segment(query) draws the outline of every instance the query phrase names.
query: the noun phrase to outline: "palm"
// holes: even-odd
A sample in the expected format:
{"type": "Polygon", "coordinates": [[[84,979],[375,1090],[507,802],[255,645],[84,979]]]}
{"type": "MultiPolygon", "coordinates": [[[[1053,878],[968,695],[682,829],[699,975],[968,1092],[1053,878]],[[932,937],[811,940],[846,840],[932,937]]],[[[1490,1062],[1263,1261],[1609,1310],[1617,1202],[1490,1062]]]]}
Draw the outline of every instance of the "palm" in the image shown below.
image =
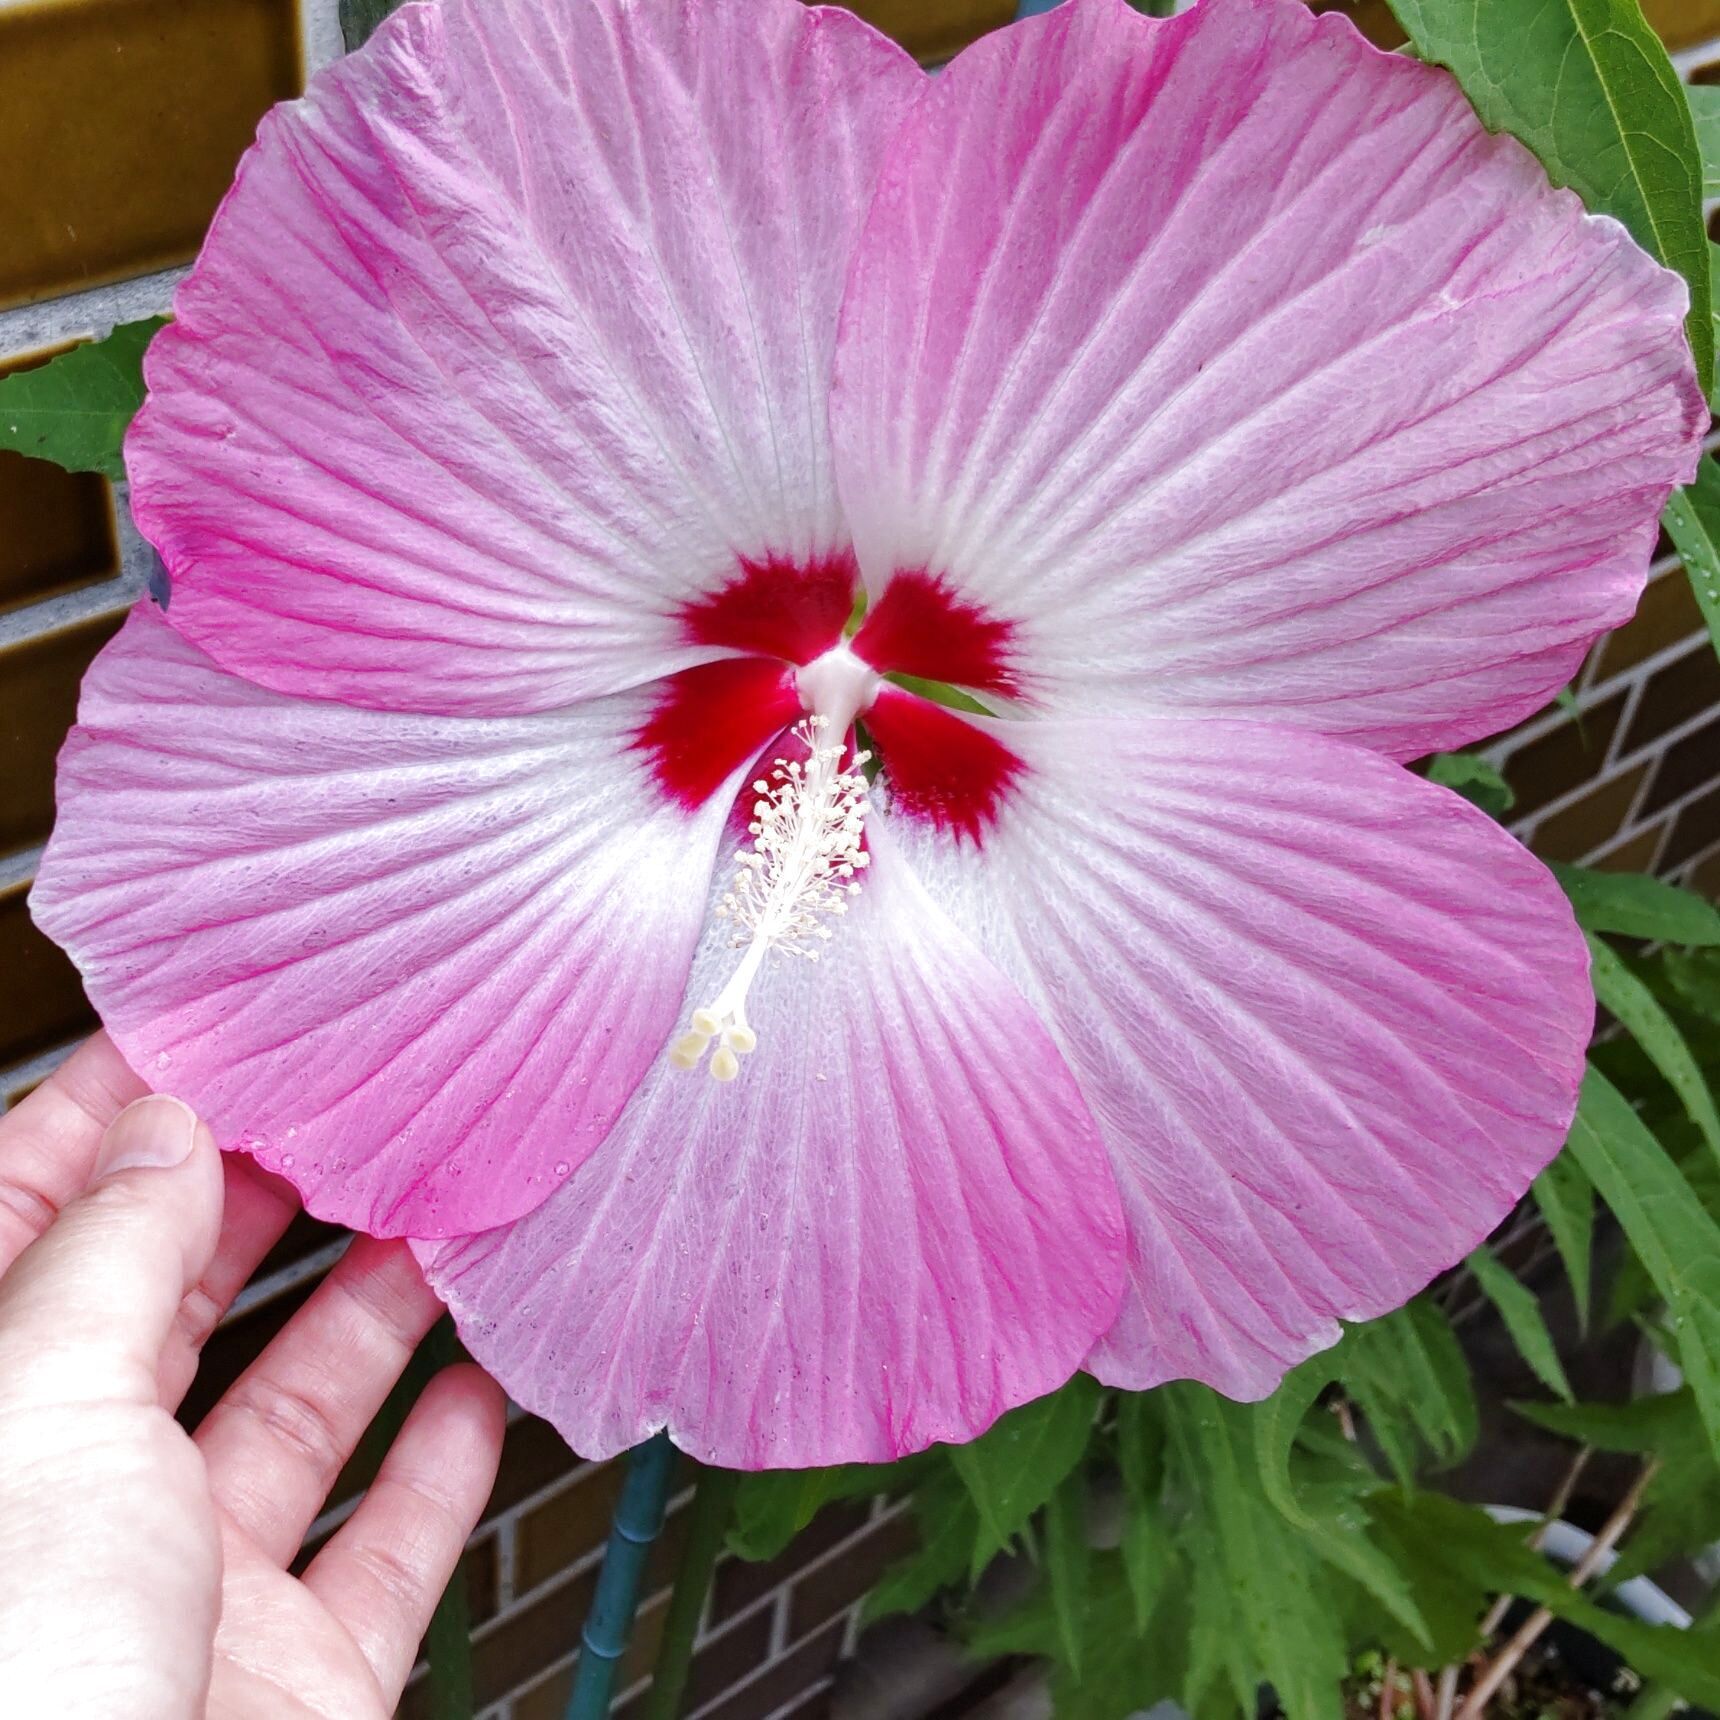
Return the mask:
{"type": "Polygon", "coordinates": [[[243,1530],[228,1522],[223,1527],[224,1607],[215,1643],[208,1709],[209,1720],[245,1720],[262,1714],[281,1720],[318,1720],[337,1715],[349,1720],[386,1720],[392,1710],[359,1644],[326,1604],[300,1580],[281,1570],[243,1530]]]}

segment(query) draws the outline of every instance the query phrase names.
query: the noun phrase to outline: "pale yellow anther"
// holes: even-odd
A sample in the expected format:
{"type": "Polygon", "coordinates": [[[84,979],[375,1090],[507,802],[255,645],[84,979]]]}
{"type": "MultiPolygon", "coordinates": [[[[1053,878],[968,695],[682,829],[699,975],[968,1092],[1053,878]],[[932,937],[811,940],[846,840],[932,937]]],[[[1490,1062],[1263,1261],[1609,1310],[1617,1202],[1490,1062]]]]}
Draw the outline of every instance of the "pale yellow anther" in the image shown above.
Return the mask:
{"type": "Polygon", "coordinates": [[[707,1039],[716,1036],[722,1029],[722,1021],[709,1008],[700,1008],[693,1012],[690,1022],[692,1033],[700,1035],[707,1039]]]}
{"type": "Polygon", "coordinates": [[[735,1025],[724,1031],[723,1038],[723,1045],[739,1055],[748,1055],[756,1049],[758,1041],[756,1032],[746,1025],[735,1025]]]}
{"type": "Polygon", "coordinates": [[[719,1082],[726,1083],[733,1081],[738,1076],[740,1069],[739,1059],[727,1045],[722,1045],[712,1056],[710,1070],[712,1077],[719,1082]]]}
{"type": "Polygon", "coordinates": [[[688,1031],[674,1041],[669,1052],[669,1059],[675,1067],[686,1070],[694,1069],[701,1062],[710,1042],[710,1035],[696,1031],[688,1031]]]}

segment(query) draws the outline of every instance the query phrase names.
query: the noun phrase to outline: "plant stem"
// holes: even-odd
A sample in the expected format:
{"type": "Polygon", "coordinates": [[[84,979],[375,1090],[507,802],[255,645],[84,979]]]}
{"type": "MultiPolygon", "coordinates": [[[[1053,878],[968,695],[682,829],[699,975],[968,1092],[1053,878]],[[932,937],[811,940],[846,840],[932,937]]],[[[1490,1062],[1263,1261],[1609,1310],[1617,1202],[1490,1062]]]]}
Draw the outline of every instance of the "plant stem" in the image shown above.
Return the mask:
{"type": "Polygon", "coordinates": [[[689,1672],[693,1645],[714,1569],[722,1547],[740,1480],[738,1472],[702,1465],[697,1478],[685,1543],[678,1569],[642,1720],[678,1720],[689,1672]]]}
{"type": "Polygon", "coordinates": [[[678,1457],[665,1432],[633,1448],[627,1459],[627,1469],[592,1603],[583,1626],[574,1684],[565,1720],[602,1720],[609,1710],[619,1659],[624,1653],[639,1603],[644,1572],[651,1547],[661,1529],[678,1457]]]}
{"type": "MultiPolygon", "coordinates": [[[[1549,1608],[1538,1607],[1482,1672],[1458,1712],[1457,1720],[1478,1720],[1493,1694],[1551,1623],[1554,1616],[1549,1608]]],[[[1645,1490],[1659,1468],[1658,1459],[1645,1466],[1622,1501],[1569,1574],[1569,1586],[1579,1589],[1616,1545],[1636,1513],[1645,1490]]]]}
{"type": "Polygon", "coordinates": [[[1433,1720],[1452,1720],[1455,1706],[1456,1688],[1460,1670],[1458,1664],[1447,1665],[1441,1672],[1437,1686],[1433,1720]]]}
{"type": "MultiPolygon", "coordinates": [[[[469,1604],[463,1562],[457,1562],[434,1612],[426,1638],[432,1720],[470,1720],[475,1708],[471,1649],[469,1604]]],[[[437,1372],[461,1359],[461,1350],[452,1319],[444,1315],[430,1331],[420,1351],[425,1367],[425,1384],[437,1372]]]]}

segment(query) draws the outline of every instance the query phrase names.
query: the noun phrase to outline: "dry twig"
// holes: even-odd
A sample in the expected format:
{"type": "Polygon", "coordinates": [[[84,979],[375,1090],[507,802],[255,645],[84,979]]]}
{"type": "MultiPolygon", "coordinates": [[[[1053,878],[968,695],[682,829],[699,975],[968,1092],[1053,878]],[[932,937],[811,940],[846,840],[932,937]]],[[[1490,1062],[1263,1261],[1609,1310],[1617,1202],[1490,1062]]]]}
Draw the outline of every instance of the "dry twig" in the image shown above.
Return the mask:
{"type": "MultiPolygon", "coordinates": [[[[1479,1720],[1488,1701],[1554,1619],[1553,1613],[1543,1606],[1536,1609],[1480,1674],[1457,1713],[1456,1720],[1479,1720]]],[[[1607,1557],[1627,1529],[1641,1503],[1642,1496],[1659,1467],[1658,1458],[1648,1463],[1580,1560],[1572,1568],[1567,1579],[1571,1588],[1580,1588],[1607,1557]]]]}

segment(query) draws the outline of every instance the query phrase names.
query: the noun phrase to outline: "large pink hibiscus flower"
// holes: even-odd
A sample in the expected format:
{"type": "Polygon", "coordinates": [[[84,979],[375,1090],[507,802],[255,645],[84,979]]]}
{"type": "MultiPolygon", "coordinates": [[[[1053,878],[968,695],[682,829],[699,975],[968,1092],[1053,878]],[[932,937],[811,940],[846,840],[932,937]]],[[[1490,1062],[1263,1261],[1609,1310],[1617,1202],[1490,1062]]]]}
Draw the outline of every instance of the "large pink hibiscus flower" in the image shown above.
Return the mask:
{"type": "Polygon", "coordinates": [[[1351,1319],[1390,1309],[1480,1240],[1562,1142],[1590,1019],[1584,949],[1550,876],[1489,821],[1400,762],[1498,729],[1543,703],[1636,600],[1668,489],[1691,476],[1706,415],[1681,329],[1685,288],[1478,122],[1452,82],[1286,0],[1209,0],[1170,22],[1085,0],[986,39],[933,81],[852,16],[777,0],[454,0],[411,7],[267,122],[149,359],[150,398],[127,447],[136,516],[173,573],[169,616],[140,609],[92,670],[61,772],[62,815],[34,899],[128,1056],[335,1219],[416,1242],[475,1355],[590,1455],[667,1428],[688,1451],[732,1466],[874,1459],[968,1435],[1082,1367],[1131,1388],[1183,1376],[1254,1397],[1351,1319]],[[923,697],[926,678],[969,690],[983,714],[923,697]]]}

